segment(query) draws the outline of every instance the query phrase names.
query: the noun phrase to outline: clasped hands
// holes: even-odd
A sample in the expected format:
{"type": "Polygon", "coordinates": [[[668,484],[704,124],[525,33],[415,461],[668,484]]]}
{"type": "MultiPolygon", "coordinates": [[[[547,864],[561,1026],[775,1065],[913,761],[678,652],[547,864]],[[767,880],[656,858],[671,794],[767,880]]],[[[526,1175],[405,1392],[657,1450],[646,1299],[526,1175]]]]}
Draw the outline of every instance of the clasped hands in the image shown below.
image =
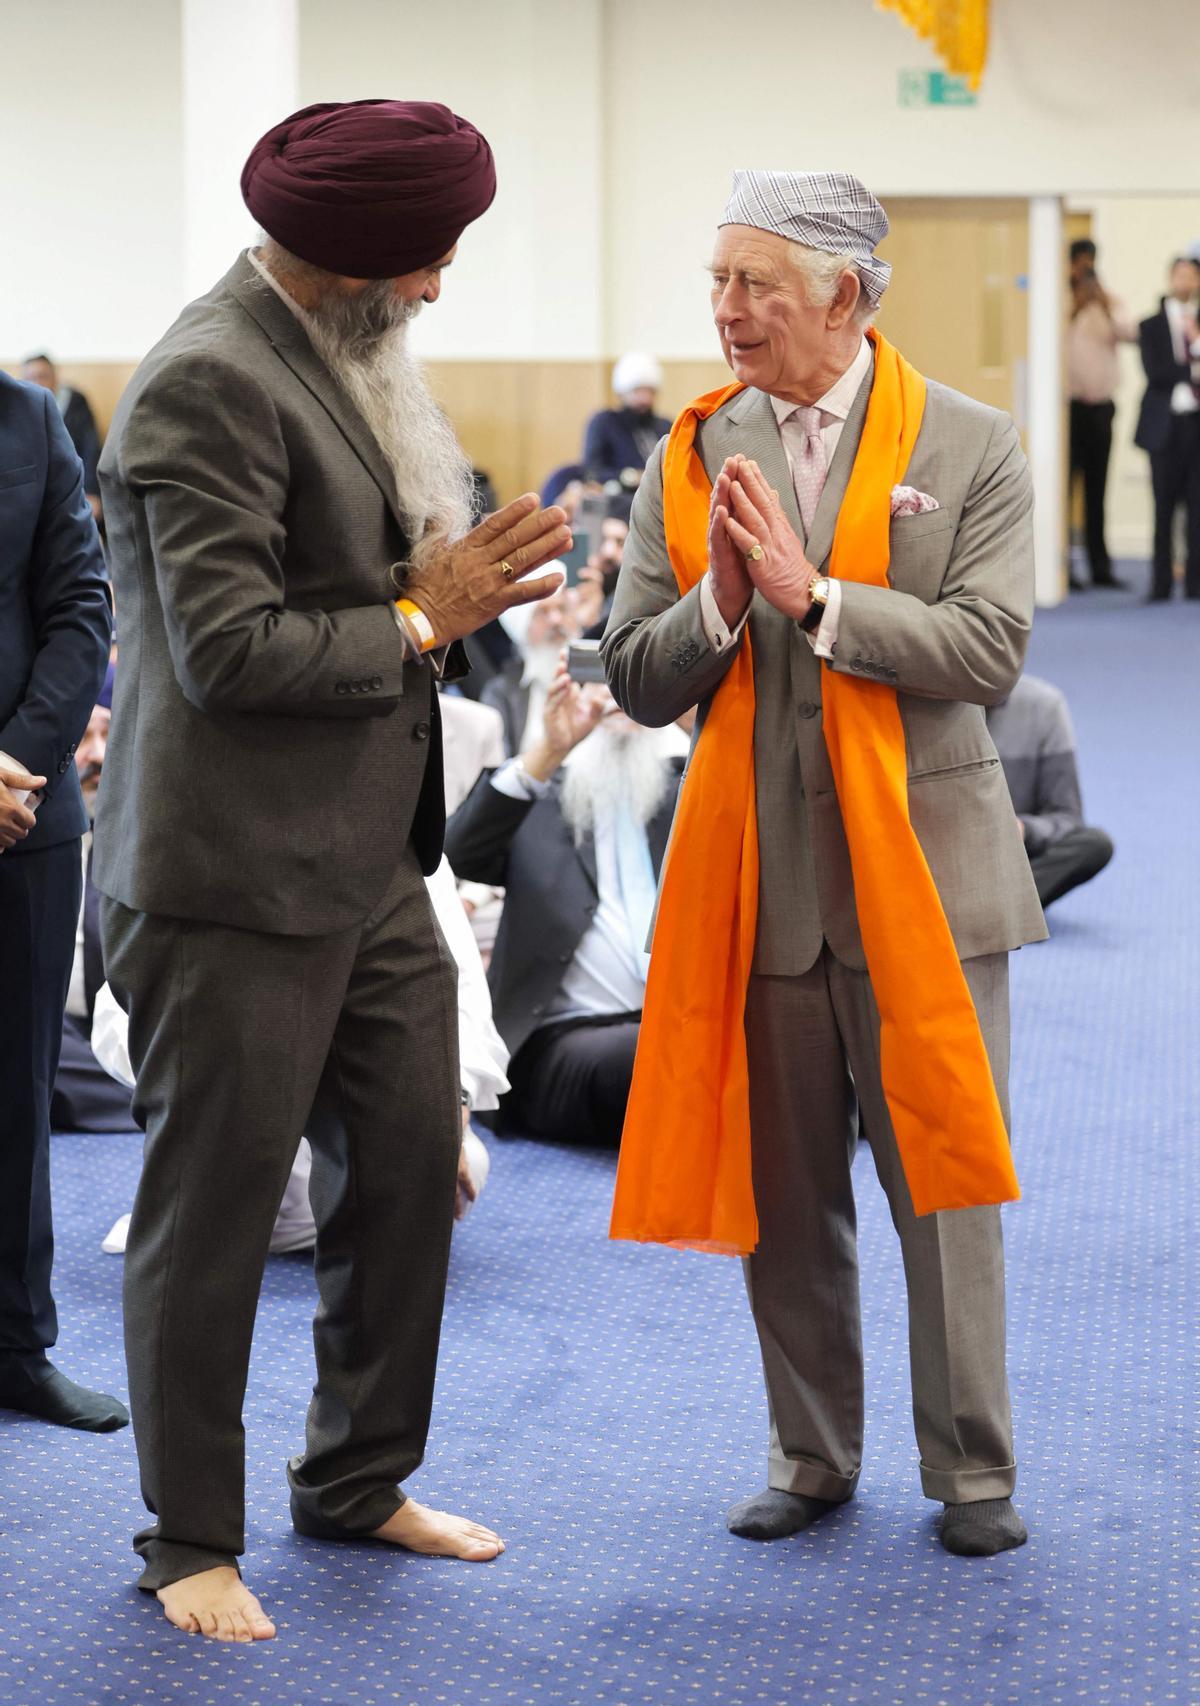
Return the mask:
{"type": "Polygon", "coordinates": [[[815,571],[782,508],[777,492],[768,484],[757,464],[740,455],[727,458],[713,486],[710,506],[708,548],[712,589],[723,619],[731,628],[741,620],[756,588],[772,605],[794,620],[802,619],[812,606],[810,584],[815,571]]]}

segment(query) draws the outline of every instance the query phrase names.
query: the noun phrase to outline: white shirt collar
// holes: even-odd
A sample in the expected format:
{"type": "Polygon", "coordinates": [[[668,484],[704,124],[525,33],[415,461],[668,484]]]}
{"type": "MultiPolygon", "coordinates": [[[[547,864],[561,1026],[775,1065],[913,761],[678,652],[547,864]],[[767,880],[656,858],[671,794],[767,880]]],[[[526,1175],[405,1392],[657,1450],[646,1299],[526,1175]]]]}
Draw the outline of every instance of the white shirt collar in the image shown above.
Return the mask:
{"type": "MultiPolygon", "coordinates": [[[[871,347],[865,336],[853,361],[841,376],[814,405],[824,413],[842,421],[847,418],[861,384],[867,373],[871,359],[871,347]]],[[[793,402],[772,396],[771,403],[777,421],[780,425],[801,406],[793,402]]]]}
{"type": "Polygon", "coordinates": [[[254,250],[247,249],[246,258],[255,270],[276,294],[297,319],[307,328],[308,317],[304,309],[294,300],[260,260],[254,250]]]}

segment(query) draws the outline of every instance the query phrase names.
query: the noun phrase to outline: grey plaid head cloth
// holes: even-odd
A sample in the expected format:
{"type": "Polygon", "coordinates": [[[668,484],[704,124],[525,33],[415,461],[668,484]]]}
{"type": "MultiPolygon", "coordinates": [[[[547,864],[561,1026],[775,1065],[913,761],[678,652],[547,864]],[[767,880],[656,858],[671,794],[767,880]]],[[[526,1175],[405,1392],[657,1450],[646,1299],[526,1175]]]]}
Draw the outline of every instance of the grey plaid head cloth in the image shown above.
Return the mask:
{"type": "Polygon", "coordinates": [[[873,249],[888,234],[889,222],[882,206],[858,179],[847,173],[795,173],[741,170],[735,172],[730,199],[718,224],[739,224],[773,232],[802,245],[831,253],[851,255],[861,275],[864,290],[873,305],[877,306],[890,279],[891,264],[875,257],[873,249]]]}

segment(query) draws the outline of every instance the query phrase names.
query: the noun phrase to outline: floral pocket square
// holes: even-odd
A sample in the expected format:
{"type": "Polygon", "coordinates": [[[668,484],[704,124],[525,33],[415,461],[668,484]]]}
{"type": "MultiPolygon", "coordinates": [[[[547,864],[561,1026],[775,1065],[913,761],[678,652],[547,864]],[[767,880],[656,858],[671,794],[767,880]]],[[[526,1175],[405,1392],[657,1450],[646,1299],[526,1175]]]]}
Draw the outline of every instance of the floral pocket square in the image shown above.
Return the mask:
{"type": "Polygon", "coordinates": [[[893,519],[900,517],[920,514],[937,510],[941,507],[936,499],[910,486],[896,484],[891,491],[891,507],[890,512],[893,519]]]}

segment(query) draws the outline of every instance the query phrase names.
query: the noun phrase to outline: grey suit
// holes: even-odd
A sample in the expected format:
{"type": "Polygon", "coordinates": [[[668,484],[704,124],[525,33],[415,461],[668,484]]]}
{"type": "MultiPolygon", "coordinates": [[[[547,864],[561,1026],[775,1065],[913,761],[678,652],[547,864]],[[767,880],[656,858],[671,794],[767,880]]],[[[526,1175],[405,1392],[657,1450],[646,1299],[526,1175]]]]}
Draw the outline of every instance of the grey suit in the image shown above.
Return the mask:
{"type": "MultiPolygon", "coordinates": [[[[858,927],[849,854],[822,728],[822,669],[860,675],[896,687],[906,734],[911,812],[971,986],[1002,1100],[1008,1073],[1006,951],[1045,936],[1045,926],[982,707],[1007,695],[1020,670],[1032,617],[1031,489],[1017,434],[1007,418],[932,382],[906,481],[938,499],[938,510],[892,521],[888,588],[843,581],[836,657],[823,665],[797,626],[756,594],[748,623],[755,663],[755,761],[760,861],[759,927],[747,1011],[759,1249],[746,1265],[772,1408],[771,1485],[824,1497],[847,1497],[855,1485],[861,1449],[862,1382],[851,1163],[859,1117],[864,1121],[904,1249],[913,1345],[914,1404],[925,1491],[948,1500],[1006,1495],[1014,1475],[1004,1362],[1003,1268],[998,1210],[970,1210],[915,1219],[878,1080],[878,1021],[858,927]]],[[[604,651],[612,690],[625,709],[642,723],[664,724],[696,704],[701,720],[738,647],[711,648],[701,618],[699,586],[680,599],[664,543],[660,446],[639,489],[604,651]]],[[[700,426],[696,441],[710,478],[734,452],[756,458],[802,540],[806,536],[769,397],[749,389],[700,426]]],[[[806,543],[808,559],[826,571],[839,508],[855,459],[873,378],[867,375],[846,421],[806,543]]]]}
{"type": "Polygon", "coordinates": [[[437,865],[445,822],[437,702],[426,665],[409,659],[388,604],[408,548],[391,474],[369,431],[311,348],[299,323],[243,256],[211,294],[189,306],[139,368],[119,407],[100,467],[121,625],[121,661],[97,825],[94,877],[102,893],[106,975],[127,1011],[146,1157],[126,1255],[126,1333],[133,1414],[146,1500],[159,1522],[137,1538],[148,1590],[235,1557],[244,1547],[241,1409],[255,1308],[271,1227],[301,1131],[312,1138],[320,1311],[315,1329],[317,1374],[304,1457],[291,1464],[293,1518],[303,1531],[352,1535],[381,1525],[403,1500],[396,1484],[420,1463],[429,1417],[451,1226],[458,1135],[455,970],[436,926],[421,874],[437,865]]]}

